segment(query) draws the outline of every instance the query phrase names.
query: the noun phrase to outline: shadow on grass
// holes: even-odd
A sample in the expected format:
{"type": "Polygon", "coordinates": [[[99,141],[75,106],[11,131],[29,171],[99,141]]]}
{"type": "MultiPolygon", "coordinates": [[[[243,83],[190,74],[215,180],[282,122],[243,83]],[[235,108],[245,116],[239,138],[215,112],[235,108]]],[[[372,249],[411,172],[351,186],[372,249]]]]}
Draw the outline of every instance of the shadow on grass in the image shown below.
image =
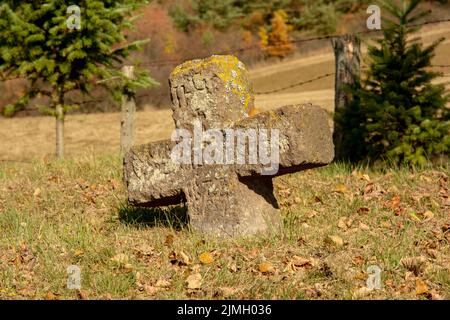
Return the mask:
{"type": "Polygon", "coordinates": [[[187,207],[182,205],[174,206],[160,208],[151,208],[139,207],[125,206],[119,209],[119,220],[123,223],[131,226],[140,227],[167,227],[179,230],[187,227],[189,222],[187,211],[187,207]]]}

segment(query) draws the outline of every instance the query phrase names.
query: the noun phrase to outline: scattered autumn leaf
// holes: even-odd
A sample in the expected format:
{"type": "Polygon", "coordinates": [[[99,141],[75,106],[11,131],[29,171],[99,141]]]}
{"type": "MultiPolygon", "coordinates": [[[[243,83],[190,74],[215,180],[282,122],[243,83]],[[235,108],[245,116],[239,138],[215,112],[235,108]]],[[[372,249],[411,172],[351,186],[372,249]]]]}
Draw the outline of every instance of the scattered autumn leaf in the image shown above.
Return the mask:
{"type": "Polygon", "coordinates": [[[167,234],[165,241],[165,245],[170,246],[173,244],[174,240],[174,235],[170,234],[168,236],[167,234]]]}
{"type": "Polygon", "coordinates": [[[77,257],[82,257],[80,256],[84,255],[84,251],[80,249],[78,249],[74,251],[74,256],[77,257]]]}
{"type": "Polygon", "coordinates": [[[313,266],[313,261],[310,259],[294,255],[291,260],[291,264],[295,267],[300,268],[309,268],[313,266]]]}
{"type": "Polygon", "coordinates": [[[35,197],[39,197],[40,193],[41,195],[41,190],[39,187],[35,189],[33,195],[35,197]]]}
{"type": "Polygon", "coordinates": [[[423,217],[427,220],[430,220],[434,218],[434,213],[432,211],[428,210],[423,213],[423,217]]]}
{"type": "Polygon", "coordinates": [[[55,294],[52,292],[47,292],[47,293],[44,298],[46,300],[58,300],[59,298],[59,294],[55,294]]]}
{"type": "Polygon", "coordinates": [[[86,291],[82,290],[77,290],[77,298],[80,300],[86,300],[88,299],[88,295],[86,291]]]}
{"type": "Polygon", "coordinates": [[[259,264],[258,269],[260,272],[265,274],[269,273],[273,273],[275,270],[273,265],[269,262],[264,262],[259,264]]]}
{"type": "Polygon", "coordinates": [[[360,214],[366,214],[370,212],[370,208],[366,207],[361,207],[357,209],[357,213],[360,214]]]}
{"type": "Polygon", "coordinates": [[[209,252],[205,252],[199,255],[199,261],[203,264],[211,264],[214,260],[213,256],[209,252]]]}
{"type": "Polygon", "coordinates": [[[171,283],[171,281],[169,281],[171,280],[161,279],[156,282],[155,287],[165,288],[170,287],[171,283]]]}
{"type": "Polygon", "coordinates": [[[426,264],[426,258],[421,256],[417,257],[409,257],[401,259],[400,262],[406,269],[412,272],[417,276],[423,272],[425,268],[426,264]]]}
{"type": "Polygon", "coordinates": [[[416,281],[416,295],[428,294],[429,289],[427,285],[424,281],[419,278],[417,278],[416,281]]]}
{"type": "Polygon", "coordinates": [[[325,242],[328,246],[329,245],[337,247],[342,247],[344,244],[344,242],[342,238],[336,235],[329,235],[325,238],[325,242]]]}
{"type": "Polygon", "coordinates": [[[338,193],[342,193],[343,194],[348,192],[348,189],[346,185],[341,183],[335,185],[333,191],[338,193]]]}
{"type": "Polygon", "coordinates": [[[202,278],[201,274],[197,273],[196,273],[189,275],[186,280],[187,288],[190,289],[200,289],[202,284],[202,278]]]}
{"type": "Polygon", "coordinates": [[[129,259],[128,256],[122,253],[120,253],[111,258],[111,261],[120,265],[124,265],[128,263],[129,259]]]}

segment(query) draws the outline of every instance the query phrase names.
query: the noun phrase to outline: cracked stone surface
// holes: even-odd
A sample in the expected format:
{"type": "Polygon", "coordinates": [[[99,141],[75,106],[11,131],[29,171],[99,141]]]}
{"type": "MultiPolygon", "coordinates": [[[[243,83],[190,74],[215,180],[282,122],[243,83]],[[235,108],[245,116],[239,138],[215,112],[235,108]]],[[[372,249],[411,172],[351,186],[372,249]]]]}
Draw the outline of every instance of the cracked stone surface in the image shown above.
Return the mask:
{"type": "MultiPolygon", "coordinates": [[[[173,117],[176,127],[192,132],[194,120],[200,120],[204,130],[215,128],[224,133],[226,129],[278,129],[280,133],[279,138],[279,170],[270,175],[262,175],[263,170],[268,165],[259,164],[199,165],[174,163],[171,159],[171,152],[177,143],[170,140],[156,142],[132,148],[124,159],[124,177],[127,184],[129,200],[131,204],[138,206],[162,206],[186,203],[191,225],[197,231],[222,237],[250,236],[260,233],[277,232],[281,225],[279,209],[273,190],[272,177],[325,165],[333,161],[334,151],[328,113],[319,107],[310,104],[286,106],[275,110],[258,114],[253,117],[248,117],[249,111],[254,107],[253,91],[245,67],[237,58],[230,56],[214,56],[207,59],[189,61],[175,68],[170,77],[173,117]]],[[[245,154],[248,158],[249,149],[245,149],[245,154]]]]}

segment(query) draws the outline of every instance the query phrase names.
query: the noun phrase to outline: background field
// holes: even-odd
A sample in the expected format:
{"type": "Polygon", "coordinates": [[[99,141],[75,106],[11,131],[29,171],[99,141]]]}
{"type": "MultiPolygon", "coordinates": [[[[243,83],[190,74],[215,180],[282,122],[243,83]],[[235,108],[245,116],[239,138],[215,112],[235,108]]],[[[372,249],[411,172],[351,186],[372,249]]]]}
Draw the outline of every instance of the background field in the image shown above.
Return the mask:
{"type": "MultiPolygon", "coordinates": [[[[292,84],[312,79],[325,74],[334,72],[334,57],[329,40],[325,40],[323,48],[304,56],[300,54],[276,63],[253,65],[249,69],[256,93],[286,87],[292,84]]],[[[2,142],[0,149],[0,160],[24,160],[36,158],[51,157],[54,152],[54,119],[50,117],[26,117],[7,119],[0,117],[0,135],[2,142]]],[[[119,135],[120,113],[99,113],[70,115],[66,116],[66,146],[68,156],[88,154],[90,153],[103,154],[113,153],[119,151],[119,135]]],[[[266,95],[256,95],[256,106],[263,111],[289,104],[310,102],[317,104],[331,112],[334,108],[334,75],[325,79],[301,86],[266,95]]],[[[137,144],[169,138],[174,126],[168,106],[164,108],[156,108],[147,104],[143,111],[137,112],[136,123],[136,140],[137,144]]],[[[429,44],[441,37],[450,38],[450,22],[433,26],[425,27],[419,35],[425,44],[429,44]]],[[[438,49],[433,64],[438,65],[450,65],[450,40],[446,40],[438,49]]],[[[446,83],[450,89],[450,76],[437,79],[439,83],[446,83]]],[[[438,70],[450,75],[450,67],[446,68],[438,68],[438,70]]]]}

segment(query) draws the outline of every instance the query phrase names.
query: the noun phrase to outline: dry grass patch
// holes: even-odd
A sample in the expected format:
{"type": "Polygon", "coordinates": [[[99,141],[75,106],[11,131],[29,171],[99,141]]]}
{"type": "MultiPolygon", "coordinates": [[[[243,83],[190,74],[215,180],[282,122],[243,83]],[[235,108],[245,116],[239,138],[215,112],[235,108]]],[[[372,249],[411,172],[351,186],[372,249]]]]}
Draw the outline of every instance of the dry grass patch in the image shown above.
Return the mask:
{"type": "Polygon", "coordinates": [[[277,178],[275,185],[284,218],[284,232],[276,237],[229,240],[222,241],[201,236],[189,231],[185,208],[181,207],[148,210],[131,208],[126,205],[126,192],[121,180],[121,162],[113,157],[87,157],[76,160],[37,162],[30,164],[0,164],[0,299],[110,299],[170,299],[195,298],[218,299],[226,298],[245,299],[352,299],[356,298],[429,299],[450,298],[449,211],[448,168],[411,171],[403,169],[378,171],[333,164],[325,168],[277,178]],[[382,270],[382,290],[369,291],[364,289],[369,265],[378,265],[382,270]],[[82,272],[82,290],[77,292],[66,288],[68,265],[78,265],[82,272]]]}

